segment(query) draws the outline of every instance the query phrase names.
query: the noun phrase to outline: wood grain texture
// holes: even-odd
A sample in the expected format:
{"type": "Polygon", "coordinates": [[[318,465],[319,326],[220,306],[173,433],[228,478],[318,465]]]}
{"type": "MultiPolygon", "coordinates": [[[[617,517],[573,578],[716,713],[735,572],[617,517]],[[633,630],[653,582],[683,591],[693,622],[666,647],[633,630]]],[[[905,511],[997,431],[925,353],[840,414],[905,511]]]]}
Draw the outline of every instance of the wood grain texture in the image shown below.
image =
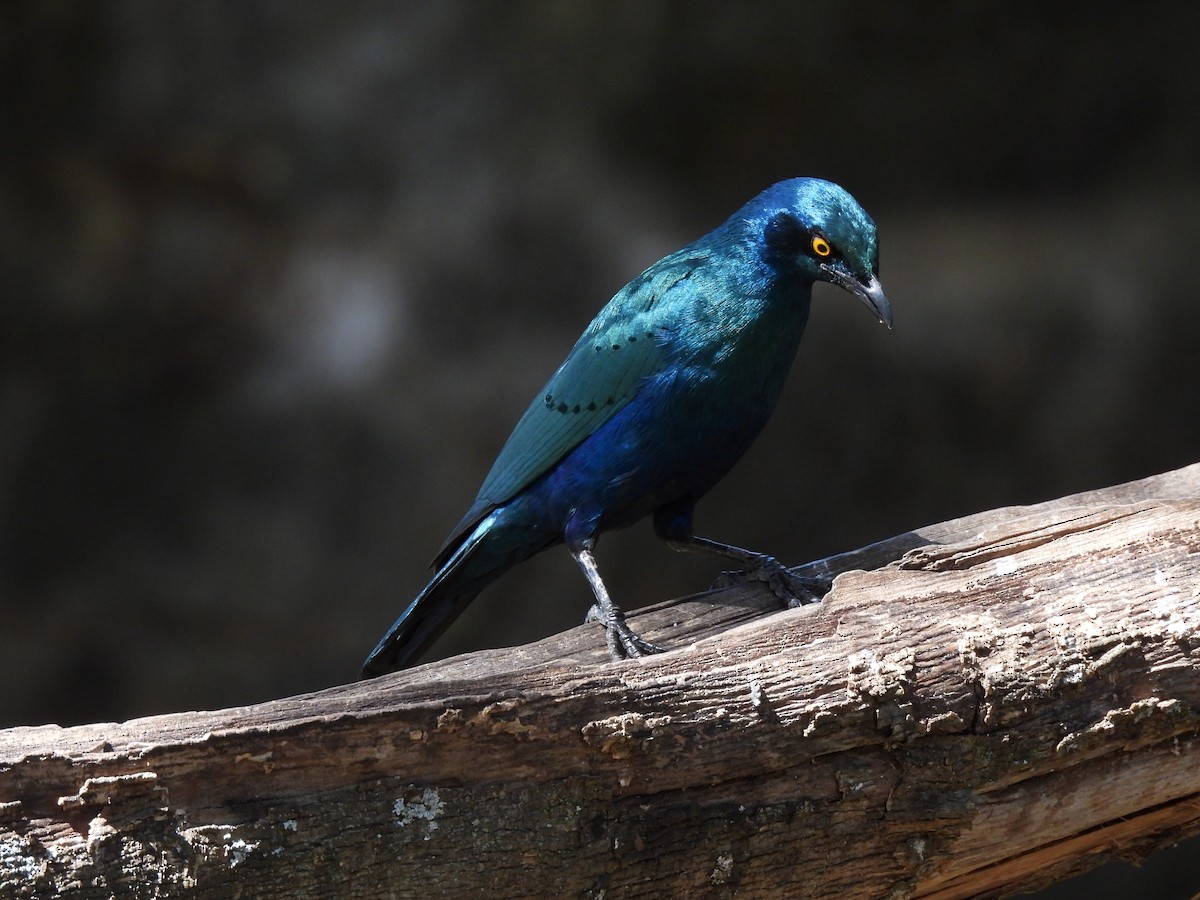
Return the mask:
{"type": "Polygon", "coordinates": [[[1200,830],[1200,471],[1199,465],[1139,482],[1032,506],[997,510],[922,529],[802,568],[806,575],[836,577],[832,593],[819,605],[783,612],[760,586],[746,585],[661,604],[632,615],[635,629],[675,652],[617,664],[607,662],[599,630],[586,626],[525,647],[471,654],[372,681],[247,707],[75,727],[14,728],[0,733],[0,897],[377,897],[502,896],[976,897],[1028,889],[1119,854],[1133,856],[1200,830]]]}

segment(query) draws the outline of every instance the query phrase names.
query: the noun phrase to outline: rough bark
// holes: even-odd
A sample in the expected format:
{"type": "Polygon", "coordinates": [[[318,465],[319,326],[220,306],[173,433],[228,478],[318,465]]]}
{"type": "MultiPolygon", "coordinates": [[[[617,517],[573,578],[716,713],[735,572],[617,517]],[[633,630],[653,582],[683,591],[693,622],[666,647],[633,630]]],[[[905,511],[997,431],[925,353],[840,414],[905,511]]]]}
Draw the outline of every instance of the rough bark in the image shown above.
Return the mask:
{"type": "Polygon", "coordinates": [[[1200,464],[1140,482],[1029,507],[998,510],[919,530],[805,568],[809,574],[839,576],[823,604],[782,612],[760,586],[746,585],[662,604],[633,615],[634,627],[674,653],[610,665],[599,632],[586,626],[526,647],[473,654],[368,682],[253,706],[68,728],[49,726],[0,731],[0,896],[376,897],[503,896],[976,897],[1028,889],[1118,854],[1136,856],[1200,828],[1200,474],[1200,464]]]}

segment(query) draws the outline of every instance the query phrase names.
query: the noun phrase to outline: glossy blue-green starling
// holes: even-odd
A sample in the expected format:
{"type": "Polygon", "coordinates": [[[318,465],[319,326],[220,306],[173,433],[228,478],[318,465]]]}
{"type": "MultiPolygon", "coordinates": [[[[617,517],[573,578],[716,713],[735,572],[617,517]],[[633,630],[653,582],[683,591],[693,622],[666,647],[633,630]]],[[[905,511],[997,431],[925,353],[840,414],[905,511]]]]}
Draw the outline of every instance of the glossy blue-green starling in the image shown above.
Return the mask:
{"type": "Polygon", "coordinates": [[[771,557],[694,535],[693,514],[696,502],[726,474],[760,432],[775,407],[807,321],[814,281],[832,282],[860,298],[881,322],[891,327],[891,309],[878,280],[877,234],[873,221],[848,192],[834,183],[813,178],[795,178],[776,184],[756,196],[714,231],[651,266],[617,293],[599,313],[519,421],[486,478],[474,503],[435,556],[433,579],[407,607],[367,658],[361,675],[369,678],[412,663],[485,586],[517,563],[553,545],[563,542],[585,574],[596,599],[588,618],[603,624],[612,658],[636,657],[661,650],[634,633],[605,588],[592,553],[600,533],[652,515],[655,532],[674,549],[703,551],[730,559],[792,603],[814,599],[814,593],[771,557]]]}

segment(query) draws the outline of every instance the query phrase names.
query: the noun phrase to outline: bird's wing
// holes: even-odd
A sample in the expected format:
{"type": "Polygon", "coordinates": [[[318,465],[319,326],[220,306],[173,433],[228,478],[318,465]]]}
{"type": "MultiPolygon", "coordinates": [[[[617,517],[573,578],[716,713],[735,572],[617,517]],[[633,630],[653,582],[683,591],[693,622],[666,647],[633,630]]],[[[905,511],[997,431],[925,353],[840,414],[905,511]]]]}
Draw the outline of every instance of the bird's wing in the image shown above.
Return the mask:
{"type": "Polygon", "coordinates": [[[664,320],[662,300],[687,279],[700,259],[682,251],[655,264],[616,295],[589,326],[559,368],[522,416],[492,467],[473,506],[446,541],[433,564],[440,566],[465,534],[490,510],[511,499],[610,419],[633,398],[644,381],[661,370],[669,356],[670,328],[664,320]]]}

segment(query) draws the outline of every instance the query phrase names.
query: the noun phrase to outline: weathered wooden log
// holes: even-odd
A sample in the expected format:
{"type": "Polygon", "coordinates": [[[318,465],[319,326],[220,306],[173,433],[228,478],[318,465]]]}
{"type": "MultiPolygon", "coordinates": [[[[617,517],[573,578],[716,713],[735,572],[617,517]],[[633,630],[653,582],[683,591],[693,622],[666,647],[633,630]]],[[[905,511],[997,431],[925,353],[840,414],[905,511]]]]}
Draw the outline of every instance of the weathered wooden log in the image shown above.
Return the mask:
{"type": "Polygon", "coordinates": [[[1115,853],[1135,856],[1200,829],[1200,464],[1143,481],[1029,507],[1002,509],[926,528],[802,568],[809,575],[838,577],[823,604],[783,612],[762,586],[744,585],[657,605],[632,616],[636,629],[674,652],[618,664],[607,662],[600,631],[586,626],[525,647],[471,654],[372,681],[252,706],[67,728],[47,726],[0,731],[0,897],[425,897],[502,896],[977,897],[1026,889],[1086,868],[1115,853]]]}

